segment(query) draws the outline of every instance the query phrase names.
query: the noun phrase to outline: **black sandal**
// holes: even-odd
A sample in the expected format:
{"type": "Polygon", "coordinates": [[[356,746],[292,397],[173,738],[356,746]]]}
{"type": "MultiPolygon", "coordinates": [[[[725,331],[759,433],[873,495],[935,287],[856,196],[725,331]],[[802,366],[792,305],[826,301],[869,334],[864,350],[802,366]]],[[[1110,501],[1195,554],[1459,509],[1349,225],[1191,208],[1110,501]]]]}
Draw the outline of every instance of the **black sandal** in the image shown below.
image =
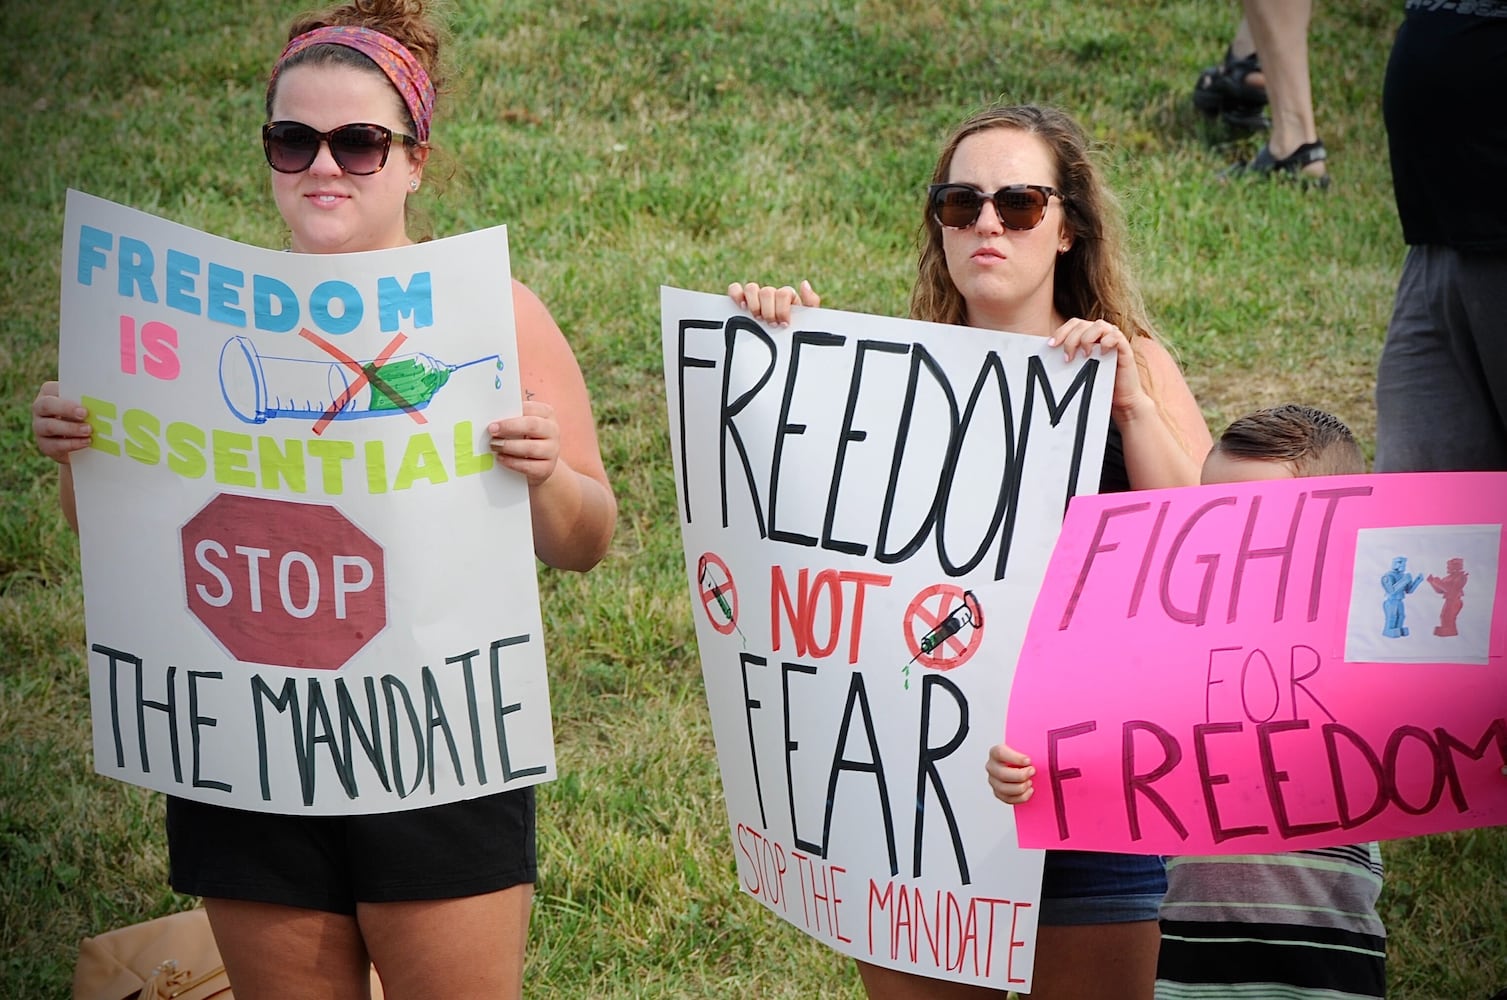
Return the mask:
{"type": "Polygon", "coordinates": [[[1327,159],[1327,151],[1321,139],[1301,145],[1290,154],[1279,160],[1274,157],[1269,147],[1264,145],[1252,160],[1234,164],[1221,173],[1222,178],[1233,178],[1247,176],[1289,178],[1306,185],[1324,188],[1329,187],[1330,179],[1327,173],[1315,175],[1305,172],[1304,168],[1314,163],[1324,163],[1327,159]]]}
{"type": "Polygon", "coordinates": [[[1250,130],[1262,129],[1270,125],[1263,111],[1269,101],[1265,86],[1248,83],[1250,74],[1262,72],[1258,56],[1255,52],[1240,59],[1233,58],[1232,50],[1228,49],[1222,63],[1204,68],[1196,82],[1192,97],[1194,106],[1207,117],[1219,117],[1233,127],[1250,130]]]}

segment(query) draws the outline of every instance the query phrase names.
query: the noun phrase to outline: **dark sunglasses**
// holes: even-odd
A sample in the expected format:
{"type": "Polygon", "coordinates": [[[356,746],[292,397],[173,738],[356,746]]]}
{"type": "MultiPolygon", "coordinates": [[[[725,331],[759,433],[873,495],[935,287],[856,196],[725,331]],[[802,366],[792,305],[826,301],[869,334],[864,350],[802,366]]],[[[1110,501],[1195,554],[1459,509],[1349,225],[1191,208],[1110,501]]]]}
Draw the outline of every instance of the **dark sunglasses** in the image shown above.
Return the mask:
{"type": "MultiPolygon", "coordinates": [[[[370,175],[379,172],[385,165],[395,132],[381,125],[369,123],[345,124],[327,132],[320,132],[305,124],[294,121],[275,121],[264,124],[262,134],[266,158],[270,168],[283,173],[297,173],[307,170],[317,157],[321,143],[327,144],[333,159],[343,172],[354,175],[370,175]]],[[[410,145],[416,145],[414,137],[398,134],[397,138],[410,145]]]]}
{"type": "Polygon", "coordinates": [[[932,216],[943,227],[958,229],[970,227],[976,222],[986,201],[991,200],[1003,227],[1013,230],[1030,230],[1041,224],[1051,196],[1064,197],[1056,189],[1043,185],[1021,184],[1002,187],[991,194],[983,192],[969,185],[949,183],[931,185],[928,190],[928,202],[932,216]]]}

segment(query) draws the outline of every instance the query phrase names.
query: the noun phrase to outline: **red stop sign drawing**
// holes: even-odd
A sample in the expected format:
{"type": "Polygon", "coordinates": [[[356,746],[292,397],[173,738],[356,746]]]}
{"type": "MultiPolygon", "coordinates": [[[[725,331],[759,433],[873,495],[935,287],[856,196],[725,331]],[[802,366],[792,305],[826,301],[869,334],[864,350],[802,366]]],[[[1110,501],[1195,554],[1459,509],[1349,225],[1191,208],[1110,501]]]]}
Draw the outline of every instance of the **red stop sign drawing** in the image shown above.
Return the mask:
{"type": "Polygon", "coordinates": [[[338,670],[387,626],[383,549],[334,506],[221,493],[210,501],[180,529],[187,607],[230,655],[242,662],[326,670],[338,670]]]}
{"type": "Polygon", "coordinates": [[[925,667],[941,671],[951,670],[966,663],[978,649],[983,633],[983,617],[981,608],[972,592],[947,582],[924,588],[912,601],[904,615],[903,630],[907,645],[913,655],[912,662],[918,662],[925,667]],[[971,626],[971,630],[962,635],[958,633],[971,626]]]}

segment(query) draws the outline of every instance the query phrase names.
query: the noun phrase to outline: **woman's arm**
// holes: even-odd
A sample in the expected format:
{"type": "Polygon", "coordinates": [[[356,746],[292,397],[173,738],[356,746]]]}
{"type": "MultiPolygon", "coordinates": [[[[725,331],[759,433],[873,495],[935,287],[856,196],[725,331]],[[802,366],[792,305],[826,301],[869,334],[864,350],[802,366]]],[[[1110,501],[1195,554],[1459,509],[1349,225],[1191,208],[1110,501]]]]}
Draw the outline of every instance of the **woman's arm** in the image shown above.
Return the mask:
{"type": "Polygon", "coordinates": [[[1132,489],[1148,489],[1199,484],[1203,462],[1214,443],[1200,409],[1174,359],[1161,343],[1151,338],[1141,338],[1137,343],[1137,352],[1145,364],[1144,380],[1150,383],[1140,397],[1121,407],[1118,398],[1114,405],[1114,419],[1121,432],[1128,476],[1132,489]]]}
{"type": "Polygon", "coordinates": [[[1212,447],[1212,439],[1200,411],[1174,359],[1158,341],[1149,337],[1139,338],[1133,350],[1129,338],[1114,325],[1102,320],[1070,319],[1054,332],[1048,344],[1062,347],[1069,361],[1078,353],[1091,357],[1095,344],[1103,351],[1115,350],[1117,362],[1111,414],[1123,440],[1126,470],[1132,490],[1198,485],[1203,460],[1212,447]]]}
{"type": "Polygon", "coordinates": [[[523,474],[528,480],[536,556],[551,567],[586,571],[604,557],[615,527],[617,505],[602,462],[587,389],[572,350],[547,309],[533,292],[515,279],[513,286],[515,322],[524,404],[521,416],[491,422],[492,448],[501,465],[523,474]]]}

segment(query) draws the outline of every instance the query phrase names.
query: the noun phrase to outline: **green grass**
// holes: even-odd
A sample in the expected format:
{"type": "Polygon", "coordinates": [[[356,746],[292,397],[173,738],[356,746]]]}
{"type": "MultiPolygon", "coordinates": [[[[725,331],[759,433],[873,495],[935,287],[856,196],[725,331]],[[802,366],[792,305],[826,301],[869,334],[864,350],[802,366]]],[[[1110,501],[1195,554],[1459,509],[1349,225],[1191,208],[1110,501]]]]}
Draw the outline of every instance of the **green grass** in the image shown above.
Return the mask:
{"type": "MultiPolygon", "coordinates": [[[[1318,5],[1311,40],[1318,117],[1336,181],[1329,193],[1215,182],[1216,170],[1254,147],[1211,132],[1187,102],[1196,71],[1224,51],[1237,6],[1196,0],[980,4],[961,0],[665,2],[453,0],[452,85],[435,126],[450,177],[425,189],[427,225],[437,236],[507,222],[516,275],[540,292],[571,339],[589,381],[622,514],[611,555],[588,577],[543,574],[561,779],[541,789],[541,871],[526,974],[530,997],[859,997],[851,964],[780,923],[737,891],[683,580],[660,376],[658,285],[717,291],[734,278],[812,279],[830,306],[903,315],[913,272],[918,196],[948,126],[993,98],[1054,102],[1074,112],[1097,138],[1132,227],[1136,259],[1153,314],[1176,348],[1213,429],[1254,406],[1295,399],[1337,411],[1372,445],[1372,375],[1402,257],[1379,111],[1381,76],[1401,2],[1333,0],[1318,5]]],[[[188,905],[166,888],[161,798],[91,774],[77,545],[54,510],[55,470],[30,446],[28,401],[55,369],[62,198],[70,186],[248,243],[283,245],[256,140],[266,70],[296,4],[258,0],[58,0],[42,5],[5,0],[0,25],[14,55],[0,86],[0,281],[0,437],[11,459],[0,465],[0,997],[64,995],[79,936],[188,905]]],[[[1482,999],[1507,984],[1507,831],[1496,829],[1385,844],[1393,996],[1482,999]]]]}

